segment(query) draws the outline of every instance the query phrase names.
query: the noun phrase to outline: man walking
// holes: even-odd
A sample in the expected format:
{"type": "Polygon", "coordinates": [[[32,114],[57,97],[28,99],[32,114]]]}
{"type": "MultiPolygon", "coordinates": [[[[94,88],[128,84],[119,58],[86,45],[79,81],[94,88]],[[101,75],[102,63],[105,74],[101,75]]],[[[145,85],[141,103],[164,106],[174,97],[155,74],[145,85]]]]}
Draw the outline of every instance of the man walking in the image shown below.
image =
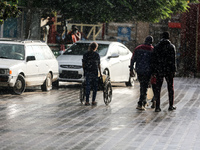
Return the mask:
{"type": "Polygon", "coordinates": [[[176,107],[172,105],[174,105],[174,92],[173,79],[175,75],[176,68],[175,63],[175,53],[176,49],[174,45],[169,41],[170,36],[169,32],[163,32],[162,37],[162,38],[158,44],[154,47],[153,58],[153,74],[157,75],[156,76],[156,94],[155,92],[156,105],[155,112],[159,112],[161,111],[160,106],[160,98],[161,88],[163,83],[163,79],[165,78],[167,83],[169,100],[169,106],[168,110],[171,111],[176,109],[176,107]]]}
{"type": "Polygon", "coordinates": [[[134,51],[131,59],[130,70],[130,75],[132,76],[134,75],[133,70],[135,62],[136,63],[135,67],[136,66],[135,70],[138,76],[138,78],[140,85],[140,97],[138,102],[138,106],[135,108],[141,110],[145,110],[147,103],[146,99],[148,86],[150,81],[152,71],[151,70],[151,58],[153,50],[153,46],[152,45],[153,41],[153,37],[151,36],[147,36],[145,40],[145,43],[136,47],[134,51]]]}

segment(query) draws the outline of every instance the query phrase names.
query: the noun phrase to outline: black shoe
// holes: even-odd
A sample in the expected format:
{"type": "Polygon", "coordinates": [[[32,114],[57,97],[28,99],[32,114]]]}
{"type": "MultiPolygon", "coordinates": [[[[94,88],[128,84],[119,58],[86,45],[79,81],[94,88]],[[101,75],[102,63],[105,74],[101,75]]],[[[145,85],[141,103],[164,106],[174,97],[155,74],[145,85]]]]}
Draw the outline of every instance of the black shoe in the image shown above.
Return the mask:
{"type": "Polygon", "coordinates": [[[97,104],[97,102],[93,101],[92,104],[94,106],[98,105],[97,104]]]}
{"type": "Polygon", "coordinates": [[[136,109],[141,110],[145,110],[145,107],[142,105],[137,104],[139,105],[136,107],[136,109]]]}
{"type": "Polygon", "coordinates": [[[86,101],[85,106],[89,106],[90,104],[91,103],[87,102],[86,101]]]}
{"type": "Polygon", "coordinates": [[[151,107],[151,108],[155,108],[156,104],[156,101],[153,101],[151,107]]]}
{"type": "Polygon", "coordinates": [[[176,110],[176,107],[174,106],[169,106],[168,110],[171,111],[176,110]]]}
{"type": "Polygon", "coordinates": [[[162,110],[160,108],[156,108],[155,111],[156,112],[160,112],[162,110]]]}

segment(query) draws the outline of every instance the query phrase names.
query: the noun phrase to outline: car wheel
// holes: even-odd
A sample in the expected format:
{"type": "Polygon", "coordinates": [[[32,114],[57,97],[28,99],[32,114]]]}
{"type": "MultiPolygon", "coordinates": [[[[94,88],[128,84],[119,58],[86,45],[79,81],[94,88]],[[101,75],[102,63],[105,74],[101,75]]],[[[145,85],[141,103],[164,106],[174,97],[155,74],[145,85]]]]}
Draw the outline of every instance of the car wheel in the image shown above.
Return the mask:
{"type": "Polygon", "coordinates": [[[103,74],[108,75],[106,76],[110,76],[109,70],[107,69],[106,68],[103,72],[103,74]]]}
{"type": "Polygon", "coordinates": [[[41,87],[42,91],[50,91],[52,88],[52,82],[51,73],[48,73],[48,74],[45,81],[41,87]]]}
{"type": "Polygon", "coordinates": [[[112,98],[112,87],[110,81],[104,88],[103,93],[104,103],[107,105],[111,102],[112,98]]]}
{"type": "Polygon", "coordinates": [[[19,95],[23,93],[26,87],[25,80],[23,76],[24,75],[19,74],[18,78],[17,79],[14,87],[13,88],[13,93],[19,95]]]}
{"type": "Polygon", "coordinates": [[[83,104],[85,100],[86,93],[85,89],[86,91],[85,84],[84,82],[83,82],[80,89],[80,102],[83,104]]]}
{"type": "Polygon", "coordinates": [[[133,70],[135,75],[133,78],[134,81],[137,81],[138,79],[138,78],[137,74],[135,70],[133,70]]]}

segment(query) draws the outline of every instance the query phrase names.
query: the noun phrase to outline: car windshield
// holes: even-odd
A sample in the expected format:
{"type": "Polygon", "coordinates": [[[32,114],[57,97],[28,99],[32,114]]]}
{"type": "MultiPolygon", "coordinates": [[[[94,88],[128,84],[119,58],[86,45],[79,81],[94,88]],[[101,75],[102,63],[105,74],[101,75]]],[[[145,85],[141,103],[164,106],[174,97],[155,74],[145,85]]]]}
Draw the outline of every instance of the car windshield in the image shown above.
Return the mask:
{"type": "MultiPolygon", "coordinates": [[[[88,51],[89,43],[76,43],[73,45],[65,51],[63,55],[82,55],[88,51]]],[[[98,47],[97,52],[98,52],[100,56],[105,56],[107,52],[108,48],[109,45],[107,44],[98,44],[98,47]]]]}
{"type": "Polygon", "coordinates": [[[0,58],[7,59],[23,60],[24,60],[25,56],[24,46],[23,45],[11,44],[4,44],[0,43],[0,58]]]}

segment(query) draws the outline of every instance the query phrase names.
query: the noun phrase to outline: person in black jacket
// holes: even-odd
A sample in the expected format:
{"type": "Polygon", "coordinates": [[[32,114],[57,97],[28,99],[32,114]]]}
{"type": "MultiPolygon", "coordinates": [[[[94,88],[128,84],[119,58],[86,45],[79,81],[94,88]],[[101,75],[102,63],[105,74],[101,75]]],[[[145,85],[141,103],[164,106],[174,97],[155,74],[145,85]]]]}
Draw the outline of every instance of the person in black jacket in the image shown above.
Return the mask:
{"type": "Polygon", "coordinates": [[[147,105],[146,96],[147,98],[147,91],[149,84],[152,72],[151,69],[151,58],[153,50],[153,46],[152,45],[153,41],[153,37],[151,36],[147,36],[145,40],[145,43],[136,47],[134,51],[131,59],[130,70],[130,75],[133,76],[134,76],[133,69],[135,63],[135,70],[138,76],[138,78],[140,85],[140,97],[138,102],[138,106],[135,108],[141,110],[145,110],[145,108],[147,105]]]}
{"type": "Polygon", "coordinates": [[[155,111],[158,112],[160,112],[161,111],[160,106],[160,96],[161,88],[163,83],[163,79],[165,78],[167,83],[169,100],[169,106],[168,110],[171,111],[176,109],[176,107],[174,105],[174,84],[173,86],[174,81],[173,81],[175,74],[176,69],[175,60],[175,53],[176,49],[174,45],[170,42],[169,38],[170,36],[169,32],[163,32],[162,37],[162,38],[159,42],[154,48],[152,62],[153,73],[156,77],[156,94],[155,92],[156,106],[155,111]]]}
{"type": "Polygon", "coordinates": [[[86,101],[85,105],[87,106],[90,105],[89,100],[91,85],[93,88],[92,105],[96,105],[97,103],[95,101],[97,92],[98,84],[98,70],[100,74],[100,76],[102,76],[101,72],[100,59],[100,55],[96,52],[98,47],[98,44],[95,42],[91,42],[93,43],[90,43],[88,52],[86,52],[83,56],[82,63],[84,74],[84,75],[86,78],[86,101]]]}

